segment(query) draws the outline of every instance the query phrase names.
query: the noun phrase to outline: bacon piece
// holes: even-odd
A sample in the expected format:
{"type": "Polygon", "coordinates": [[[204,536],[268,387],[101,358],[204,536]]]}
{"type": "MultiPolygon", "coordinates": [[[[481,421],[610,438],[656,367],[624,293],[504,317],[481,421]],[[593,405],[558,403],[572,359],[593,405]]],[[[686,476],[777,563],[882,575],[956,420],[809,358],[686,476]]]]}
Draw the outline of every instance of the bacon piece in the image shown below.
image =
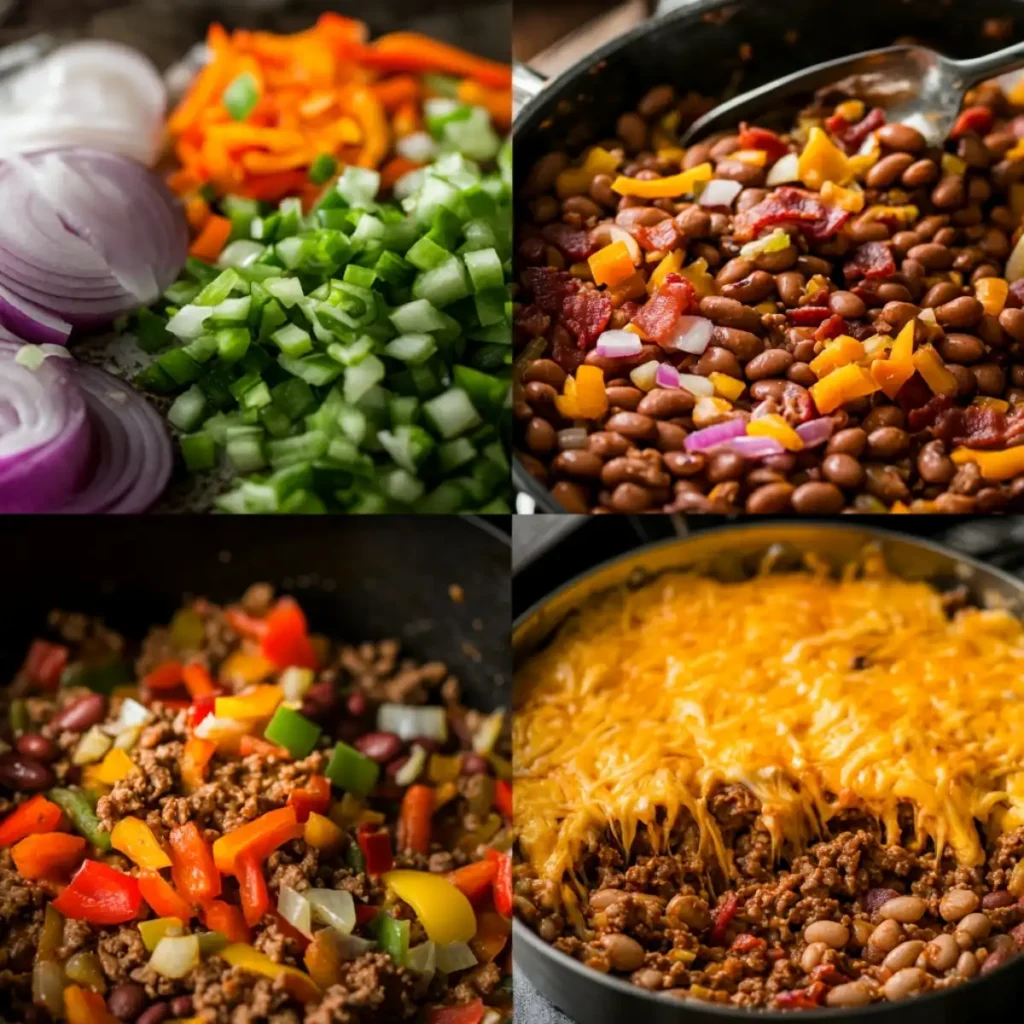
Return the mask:
{"type": "Polygon", "coordinates": [[[933,434],[948,445],[963,445],[975,449],[1003,449],[1019,442],[1024,435],[1024,410],[1015,409],[1009,414],[996,409],[972,405],[965,408],[947,406],[938,411],[933,422],[933,434]]]}
{"type": "Polygon", "coordinates": [[[521,272],[524,286],[532,295],[534,304],[544,312],[550,314],[557,314],[561,312],[565,299],[580,290],[581,283],[567,272],[550,267],[528,267],[521,272]]]}
{"type": "Polygon", "coordinates": [[[907,426],[912,433],[916,433],[934,425],[941,414],[952,408],[954,404],[951,397],[943,395],[935,395],[923,404],[909,410],[907,414],[907,426]]]}
{"type": "Polygon", "coordinates": [[[829,319],[832,314],[827,306],[808,305],[803,307],[798,307],[787,312],[787,316],[791,323],[798,326],[817,326],[829,319]]]}
{"type": "Polygon", "coordinates": [[[551,324],[551,319],[549,315],[541,310],[539,306],[530,304],[517,310],[514,317],[514,325],[516,330],[527,336],[534,337],[546,334],[551,324]]]}
{"type": "Polygon", "coordinates": [[[662,251],[668,251],[678,246],[682,237],[673,220],[669,218],[650,227],[639,225],[632,232],[637,241],[644,250],[651,252],[662,251]]]}
{"type": "Polygon", "coordinates": [[[552,347],[551,358],[567,373],[574,373],[583,362],[585,357],[585,353],[567,332],[556,332],[552,347]]]}
{"type": "Polygon", "coordinates": [[[897,402],[903,411],[908,414],[912,411],[928,404],[933,399],[933,393],[919,373],[914,373],[902,386],[897,394],[897,402]]]}
{"type": "Polygon", "coordinates": [[[648,339],[660,344],[668,340],[680,316],[695,310],[697,305],[696,294],[690,282],[677,274],[669,274],[632,320],[643,332],[648,339]]]}
{"type": "Polygon", "coordinates": [[[872,131],[883,126],[886,120],[884,112],[881,108],[875,107],[857,123],[851,124],[839,115],[834,115],[826,121],[826,128],[833,137],[838,145],[848,154],[857,152],[865,140],[872,131]]]}
{"type": "Polygon", "coordinates": [[[596,250],[590,239],[590,234],[588,230],[574,228],[570,225],[561,222],[557,222],[545,226],[542,230],[543,237],[552,245],[559,249],[567,258],[574,262],[579,262],[585,260],[596,250]]]}
{"type": "Polygon", "coordinates": [[[749,126],[745,123],[741,123],[738,141],[740,150],[752,149],[765,151],[767,155],[766,164],[770,166],[789,151],[789,147],[778,134],[767,129],[755,126],[749,126]]]}
{"type": "Polygon", "coordinates": [[[744,242],[754,239],[764,228],[780,224],[792,224],[799,227],[810,239],[821,241],[833,236],[850,216],[849,211],[825,203],[819,195],[790,186],[782,186],[752,208],[737,215],[734,220],[734,238],[744,242]]]}
{"type": "Polygon", "coordinates": [[[837,314],[830,316],[820,324],[814,334],[815,340],[830,340],[848,332],[846,319],[837,314]]]}
{"type": "Polygon", "coordinates": [[[593,346],[600,335],[605,329],[611,317],[612,307],[610,298],[605,294],[592,289],[584,289],[565,299],[561,313],[561,320],[568,330],[576,336],[580,350],[585,350],[593,346]]]}
{"type": "Polygon", "coordinates": [[[847,280],[888,278],[895,274],[897,267],[889,245],[878,241],[862,243],[855,251],[852,257],[844,266],[844,275],[847,280]]]}

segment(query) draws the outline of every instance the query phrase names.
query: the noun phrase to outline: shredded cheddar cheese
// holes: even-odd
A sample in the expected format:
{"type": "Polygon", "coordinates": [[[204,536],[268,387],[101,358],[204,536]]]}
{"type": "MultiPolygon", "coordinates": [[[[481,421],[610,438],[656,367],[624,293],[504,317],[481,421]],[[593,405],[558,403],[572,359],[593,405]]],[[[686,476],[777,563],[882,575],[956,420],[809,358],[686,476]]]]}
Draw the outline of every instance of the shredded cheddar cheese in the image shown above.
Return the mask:
{"type": "Polygon", "coordinates": [[[1024,626],[1004,610],[965,608],[948,619],[939,594],[928,585],[896,579],[869,563],[863,575],[851,571],[841,581],[812,571],[770,575],[735,584],[671,573],[638,590],[617,590],[588,603],[516,677],[519,706],[514,719],[516,822],[522,847],[538,875],[570,887],[582,855],[610,833],[628,852],[643,825],[656,849],[671,849],[673,828],[697,821],[703,854],[731,873],[732,860],[705,801],[720,783],[743,783],[759,799],[776,854],[791,854],[823,834],[823,824],[844,808],[862,808],[880,821],[886,843],[900,842],[899,806],[913,807],[917,848],[930,840],[968,866],[984,862],[979,825],[993,834],[1024,824],[1024,626]]]}

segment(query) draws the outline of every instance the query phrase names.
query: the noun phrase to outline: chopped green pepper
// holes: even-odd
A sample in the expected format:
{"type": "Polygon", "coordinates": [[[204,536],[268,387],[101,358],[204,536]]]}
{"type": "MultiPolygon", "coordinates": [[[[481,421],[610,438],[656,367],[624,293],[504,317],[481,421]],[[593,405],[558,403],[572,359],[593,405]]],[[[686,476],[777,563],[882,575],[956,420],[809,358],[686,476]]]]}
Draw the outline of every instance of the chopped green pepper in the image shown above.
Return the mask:
{"type": "Polygon", "coordinates": [[[95,847],[105,852],[111,849],[110,833],[102,829],[101,824],[85,794],[77,790],[65,788],[53,788],[48,795],[50,800],[59,806],[70,820],[76,831],[84,837],[95,847]]]}
{"type": "Polygon", "coordinates": [[[406,966],[408,959],[410,928],[410,921],[397,919],[385,913],[381,913],[371,922],[371,927],[380,945],[382,951],[389,955],[397,966],[406,966]]]}
{"type": "Polygon", "coordinates": [[[281,704],[276,710],[265,730],[264,737],[271,742],[287,749],[294,758],[299,759],[307,757],[313,750],[322,731],[320,727],[298,712],[281,704]]]}
{"type": "Polygon", "coordinates": [[[332,783],[345,790],[361,797],[367,796],[376,785],[380,769],[378,764],[340,740],[335,747],[324,774],[332,783]]]}
{"type": "Polygon", "coordinates": [[[245,71],[234,79],[225,90],[222,96],[222,103],[235,121],[243,121],[249,116],[259,99],[259,90],[257,81],[251,72],[245,71]]]}

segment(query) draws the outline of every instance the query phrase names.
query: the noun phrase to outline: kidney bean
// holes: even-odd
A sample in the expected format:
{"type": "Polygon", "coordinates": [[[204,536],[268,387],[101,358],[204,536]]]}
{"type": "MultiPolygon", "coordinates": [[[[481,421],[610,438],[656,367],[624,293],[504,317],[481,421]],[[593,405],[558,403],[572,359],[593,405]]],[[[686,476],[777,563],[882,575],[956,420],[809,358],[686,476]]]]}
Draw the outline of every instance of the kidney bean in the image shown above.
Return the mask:
{"type": "Polygon", "coordinates": [[[682,416],[694,408],[695,400],[694,396],[683,388],[671,388],[667,389],[655,388],[646,394],[638,404],[636,412],[641,416],[656,419],[670,419],[682,416]]]}
{"type": "Polygon", "coordinates": [[[781,512],[789,508],[795,488],[790,483],[779,483],[777,484],[766,484],[751,493],[746,502],[746,511],[750,514],[772,514],[781,512]]]}
{"type": "Polygon", "coordinates": [[[699,304],[699,313],[718,326],[757,333],[762,329],[761,317],[757,312],[736,299],[720,295],[702,297],[699,304]]]}
{"type": "Polygon", "coordinates": [[[47,763],[56,759],[59,754],[59,750],[55,742],[49,738],[38,733],[25,733],[17,738],[15,742],[15,749],[19,753],[43,763],[47,763]]]}
{"type": "Polygon", "coordinates": [[[922,159],[914,162],[903,173],[901,182],[905,187],[913,189],[930,185],[938,179],[940,171],[935,162],[929,159],[922,159]]]}
{"type": "Polygon", "coordinates": [[[868,171],[865,177],[865,182],[869,188],[885,189],[896,182],[915,161],[911,153],[892,153],[878,160],[868,171]]]}
{"type": "Polygon", "coordinates": [[[49,788],[55,784],[55,775],[49,767],[32,757],[9,751],[0,755],[0,785],[12,790],[19,790],[25,792],[38,792],[49,788]]]}
{"type": "Polygon", "coordinates": [[[549,385],[558,392],[562,392],[567,374],[557,363],[549,359],[542,358],[529,363],[524,371],[522,380],[525,385],[535,382],[540,382],[549,385]]]}
{"type": "Polygon", "coordinates": [[[980,974],[986,974],[1005,964],[1018,954],[1013,940],[1008,936],[998,936],[992,942],[997,944],[989,952],[982,963],[980,969],[980,974]],[[1005,942],[998,942],[1005,938],[1005,942]]]}
{"type": "Polygon", "coordinates": [[[126,983],[118,985],[112,989],[107,998],[107,1008],[114,1017],[123,1022],[135,1022],[146,1007],[148,1000],[143,986],[135,983],[126,983]]]}
{"type": "Polygon", "coordinates": [[[329,714],[336,706],[338,699],[338,695],[335,685],[327,680],[312,685],[306,692],[303,698],[302,713],[308,717],[319,719],[329,714]]]}
{"type": "Polygon", "coordinates": [[[48,726],[55,731],[72,731],[77,732],[84,731],[102,720],[106,713],[106,698],[100,694],[93,693],[82,697],[66,705],[50,719],[48,726]]]}
{"type": "Polygon", "coordinates": [[[829,482],[809,481],[798,486],[792,495],[791,500],[794,511],[801,514],[818,515],[836,514],[844,508],[845,502],[843,494],[835,484],[829,482]]]}
{"type": "Polygon", "coordinates": [[[586,490],[579,484],[567,481],[559,481],[552,486],[551,491],[552,497],[568,512],[576,514],[584,514],[590,511],[590,505],[586,490]]]}
{"type": "Polygon", "coordinates": [[[985,894],[982,898],[981,904],[983,909],[987,910],[994,909],[998,909],[1010,906],[1015,902],[1015,898],[1008,891],[1004,889],[985,894]]]}
{"type": "Polygon", "coordinates": [[[365,693],[361,690],[355,689],[346,697],[346,710],[349,715],[357,718],[366,714],[369,709],[369,703],[365,693]]]}
{"type": "Polygon", "coordinates": [[[171,1017],[171,1012],[169,1004],[161,1001],[153,1004],[138,1017],[136,1024],[163,1024],[171,1017]]]}
{"type": "Polygon", "coordinates": [[[714,327],[713,338],[717,345],[730,351],[742,363],[747,363],[764,350],[764,341],[756,335],[747,331],[723,327],[714,327]]]}
{"type": "Polygon", "coordinates": [[[610,498],[610,507],[617,512],[631,514],[642,512],[650,508],[654,503],[654,496],[648,488],[629,482],[623,482],[614,489],[610,498]]]}
{"type": "Polygon", "coordinates": [[[939,323],[945,327],[959,328],[974,326],[984,313],[984,309],[979,301],[971,296],[961,296],[935,307],[935,316],[939,323]]]}
{"type": "Polygon", "coordinates": [[[396,734],[385,732],[372,732],[357,738],[353,744],[362,754],[378,763],[384,764],[394,759],[402,750],[403,742],[396,734]]]}

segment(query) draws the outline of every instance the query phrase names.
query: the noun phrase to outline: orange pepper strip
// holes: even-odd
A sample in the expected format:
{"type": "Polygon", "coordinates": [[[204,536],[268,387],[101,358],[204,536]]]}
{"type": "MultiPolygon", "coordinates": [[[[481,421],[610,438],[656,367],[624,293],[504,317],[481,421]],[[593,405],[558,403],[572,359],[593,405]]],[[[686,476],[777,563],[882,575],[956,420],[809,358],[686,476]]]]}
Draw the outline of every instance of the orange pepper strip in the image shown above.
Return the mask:
{"type": "Polygon", "coordinates": [[[398,828],[399,848],[425,854],[429,853],[431,836],[431,820],[434,810],[435,798],[433,788],[425,785],[412,785],[405,793],[401,806],[398,828]]]}
{"type": "Polygon", "coordinates": [[[199,788],[203,783],[208,765],[217,749],[217,744],[210,740],[192,735],[188,738],[185,744],[181,764],[181,774],[183,782],[187,791],[192,792],[199,788]]]}
{"type": "Polygon", "coordinates": [[[77,985],[69,985],[64,991],[64,1012],[67,1024],[117,1024],[116,1019],[108,1012],[103,995],[77,985]]]}
{"type": "Polygon", "coordinates": [[[215,841],[213,845],[213,859],[219,871],[228,874],[235,874],[238,856],[250,855],[260,862],[282,844],[302,835],[303,829],[297,818],[294,807],[284,807],[269,812],[254,820],[233,830],[215,841]]]}
{"type": "Polygon", "coordinates": [[[437,71],[461,77],[473,78],[494,89],[511,89],[512,71],[508,65],[485,59],[418,33],[401,31],[381,36],[367,48],[363,58],[363,63],[381,70],[419,73],[437,71]]]}
{"type": "Polygon", "coordinates": [[[399,75],[374,84],[371,88],[387,112],[392,113],[407,102],[418,102],[420,98],[422,89],[420,81],[410,75],[399,75]]]}
{"type": "Polygon", "coordinates": [[[870,368],[871,375],[880,388],[891,400],[895,400],[900,389],[914,373],[913,351],[915,320],[905,324],[894,342],[888,358],[873,361],[870,368]]]}
{"type": "Polygon", "coordinates": [[[203,229],[190,248],[190,255],[207,263],[214,263],[227,243],[232,231],[232,225],[230,219],[217,215],[212,215],[209,219],[203,229]]]}
{"type": "Polygon", "coordinates": [[[171,660],[161,663],[143,678],[142,683],[145,688],[152,690],[161,690],[172,689],[182,684],[182,671],[183,667],[180,662],[171,660]]]}
{"type": "Polygon", "coordinates": [[[46,834],[56,830],[61,820],[61,809],[39,793],[22,804],[0,823],[0,848],[9,846],[33,834],[46,834]]]}
{"type": "Polygon", "coordinates": [[[261,864],[252,855],[242,855],[237,860],[236,872],[245,924],[254,927],[271,908],[271,902],[261,864]]]}
{"type": "Polygon", "coordinates": [[[195,914],[189,902],[182,898],[169,883],[155,870],[141,870],[138,876],[139,889],[144,900],[158,916],[177,918],[187,923],[195,914]]]}
{"type": "Polygon", "coordinates": [[[490,89],[471,79],[467,78],[461,81],[457,90],[457,99],[470,106],[478,106],[486,109],[498,128],[505,131],[511,126],[512,112],[512,96],[510,91],[490,89]]]}
{"type": "Polygon", "coordinates": [[[846,403],[873,393],[879,389],[877,382],[867,370],[856,364],[852,363],[841,367],[813,385],[809,390],[819,412],[823,415],[827,415],[846,403]]]}
{"type": "Polygon", "coordinates": [[[608,244],[589,257],[588,262],[595,285],[614,287],[631,278],[635,272],[633,261],[625,242],[619,240],[608,244]]]}
{"type": "Polygon", "coordinates": [[[1012,479],[1024,474],[1024,447],[1019,446],[999,451],[974,450],[964,447],[956,448],[951,454],[952,461],[958,466],[972,461],[977,464],[983,478],[992,481],[999,481],[1012,479]]]}
{"type": "Polygon", "coordinates": [[[190,227],[195,231],[200,231],[205,224],[209,217],[211,212],[208,204],[201,196],[194,196],[187,201],[186,206],[186,214],[190,227]]]}
{"type": "Polygon", "coordinates": [[[507,944],[511,930],[511,921],[495,911],[485,910],[477,914],[477,931],[469,945],[480,963],[490,963],[498,957],[507,944]]]}
{"type": "Polygon", "coordinates": [[[173,135],[179,135],[192,125],[206,108],[219,103],[224,90],[234,78],[236,60],[225,39],[225,44],[216,46],[214,58],[197,77],[194,84],[170,117],[168,121],[168,131],[173,135]]]}
{"type": "Polygon", "coordinates": [[[238,907],[219,900],[212,900],[203,905],[203,919],[206,927],[213,931],[222,932],[231,942],[242,943],[249,943],[251,936],[241,911],[238,907]]]}
{"type": "Polygon", "coordinates": [[[11,848],[11,856],[18,871],[25,879],[36,880],[58,876],[68,871],[80,861],[86,852],[86,841],[83,837],[56,832],[47,834],[31,834],[11,848]]]}
{"type": "Polygon", "coordinates": [[[471,863],[450,873],[447,877],[449,881],[467,897],[471,903],[478,904],[491,892],[492,885],[497,873],[497,863],[489,860],[484,860],[471,863]]]}
{"type": "Polygon", "coordinates": [[[206,137],[220,143],[229,149],[258,147],[275,152],[289,152],[306,144],[306,138],[301,132],[274,128],[263,128],[243,123],[232,122],[210,126],[206,137]]]}
{"type": "Polygon", "coordinates": [[[364,140],[358,160],[359,167],[376,168],[387,154],[390,147],[391,137],[390,127],[382,104],[370,88],[363,86],[348,87],[342,94],[342,106],[357,122],[363,130],[364,140]]]}
{"type": "Polygon", "coordinates": [[[402,105],[394,114],[392,120],[392,128],[396,137],[400,138],[420,130],[422,124],[418,104],[407,103],[402,105]]]}
{"type": "Polygon", "coordinates": [[[172,865],[172,876],[178,889],[188,898],[200,903],[218,897],[221,891],[221,881],[209,846],[202,837],[195,822],[189,822],[172,830],[169,837],[172,865]]]}
{"type": "Polygon", "coordinates": [[[292,170],[309,165],[315,159],[315,155],[310,147],[304,146],[289,152],[270,154],[254,151],[241,154],[241,164],[245,171],[251,174],[266,174],[292,170]]]}
{"type": "Polygon", "coordinates": [[[182,678],[186,688],[193,699],[203,696],[213,695],[218,692],[205,666],[197,663],[185,665],[182,672],[182,678]]]}
{"type": "Polygon", "coordinates": [[[179,154],[179,159],[185,166],[170,175],[167,179],[167,185],[174,194],[180,196],[192,192],[203,185],[204,179],[197,174],[194,169],[196,158],[182,158],[179,154]]]}
{"type": "Polygon", "coordinates": [[[396,156],[387,162],[381,169],[381,188],[387,190],[392,189],[397,181],[412,171],[418,169],[421,165],[404,157],[396,156]]]}

